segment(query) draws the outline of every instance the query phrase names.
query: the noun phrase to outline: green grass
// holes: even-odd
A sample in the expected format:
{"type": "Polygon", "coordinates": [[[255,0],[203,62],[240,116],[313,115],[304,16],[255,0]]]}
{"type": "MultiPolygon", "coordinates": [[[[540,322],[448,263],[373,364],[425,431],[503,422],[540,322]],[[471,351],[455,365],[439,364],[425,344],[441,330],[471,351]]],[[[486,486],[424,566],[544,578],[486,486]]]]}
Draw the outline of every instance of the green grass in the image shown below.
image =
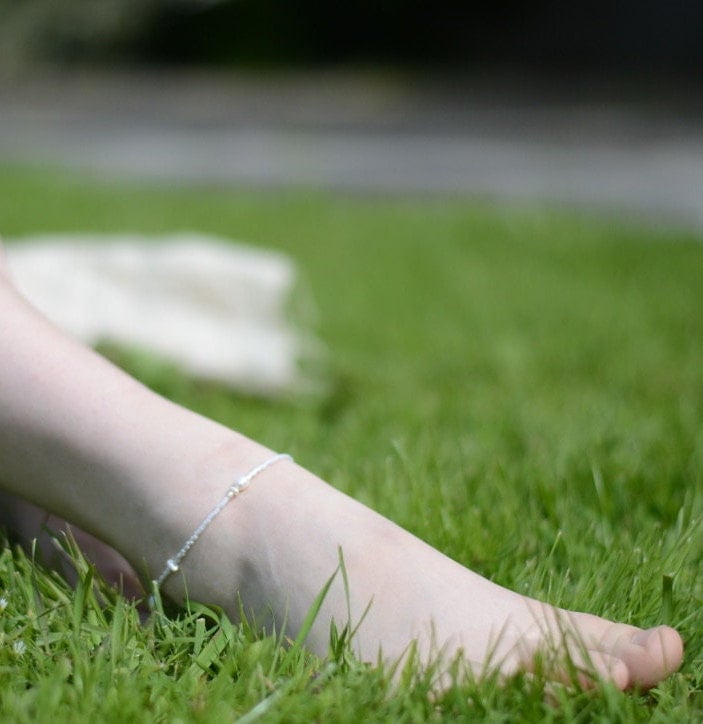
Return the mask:
{"type": "Polygon", "coordinates": [[[82,230],[160,232],[189,229],[225,235],[292,253],[319,311],[315,330],[328,348],[324,371],[329,393],[271,402],[249,399],[132,355],[117,355],[133,373],[164,394],[279,449],[291,451],[300,462],[467,565],[502,584],[558,604],[644,625],[665,622],[680,628],[688,645],[683,669],[647,695],[557,690],[546,696],[544,681],[520,677],[504,686],[459,683],[437,699],[428,698],[426,677],[410,670],[396,689],[386,671],[358,666],[340,646],[326,662],[227,621],[216,611],[195,606],[181,615],[157,615],[142,626],[133,607],[111,594],[101,606],[87,568],[77,594],[17,551],[5,547],[0,557],[0,580],[7,605],[0,613],[0,717],[15,721],[226,721],[248,714],[248,721],[591,720],[697,721],[703,717],[703,313],[703,245],[700,238],[674,230],[665,232],[563,213],[488,208],[459,200],[347,198],[316,192],[249,193],[232,189],[161,189],[100,183],[53,173],[0,168],[0,228],[8,238],[37,232],[82,230]]]}

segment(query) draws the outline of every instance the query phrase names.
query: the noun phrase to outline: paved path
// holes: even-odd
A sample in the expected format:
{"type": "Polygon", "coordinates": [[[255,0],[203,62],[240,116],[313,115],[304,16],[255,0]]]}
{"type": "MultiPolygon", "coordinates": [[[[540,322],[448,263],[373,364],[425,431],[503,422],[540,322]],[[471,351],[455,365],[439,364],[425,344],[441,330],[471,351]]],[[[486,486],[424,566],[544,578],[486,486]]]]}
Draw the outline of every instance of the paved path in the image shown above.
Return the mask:
{"type": "Polygon", "coordinates": [[[253,185],[310,185],[365,192],[448,192],[511,201],[543,202],[626,212],[703,228],[703,115],[692,104],[660,107],[649,104],[597,100],[531,89],[504,90],[468,83],[439,85],[428,79],[415,85],[384,77],[325,75],[254,79],[233,76],[140,74],[105,76],[77,74],[0,82],[0,160],[57,164],[107,175],[171,183],[233,183],[253,185]]]}

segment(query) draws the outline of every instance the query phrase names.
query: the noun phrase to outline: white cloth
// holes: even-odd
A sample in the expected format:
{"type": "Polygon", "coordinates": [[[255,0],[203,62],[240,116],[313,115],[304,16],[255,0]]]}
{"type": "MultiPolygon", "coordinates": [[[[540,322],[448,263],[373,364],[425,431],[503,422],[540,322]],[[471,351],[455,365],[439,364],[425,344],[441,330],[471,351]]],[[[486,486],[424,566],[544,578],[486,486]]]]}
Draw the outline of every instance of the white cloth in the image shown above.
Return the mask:
{"type": "Polygon", "coordinates": [[[173,361],[195,376],[219,380],[245,392],[268,395],[291,391],[302,383],[298,362],[308,343],[293,329],[287,319],[288,305],[297,276],[294,262],[284,254],[259,249],[208,236],[185,234],[156,237],[133,235],[84,235],[40,235],[6,245],[9,267],[20,291],[53,322],[91,346],[104,339],[131,347],[146,348],[173,361]]]}

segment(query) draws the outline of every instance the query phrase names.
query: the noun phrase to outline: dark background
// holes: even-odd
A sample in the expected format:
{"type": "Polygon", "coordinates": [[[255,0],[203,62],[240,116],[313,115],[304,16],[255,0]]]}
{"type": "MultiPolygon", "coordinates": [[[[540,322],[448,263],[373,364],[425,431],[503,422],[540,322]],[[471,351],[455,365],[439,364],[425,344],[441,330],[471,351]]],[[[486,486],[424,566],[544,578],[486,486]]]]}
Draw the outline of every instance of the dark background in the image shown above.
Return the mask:
{"type": "Polygon", "coordinates": [[[17,65],[40,62],[117,64],[198,65],[266,67],[375,66],[440,69],[471,72],[497,68],[514,68],[546,74],[584,73],[676,77],[697,83],[703,81],[703,2],[695,0],[598,0],[568,2],[553,0],[478,2],[411,0],[360,0],[344,3],[319,0],[0,0],[0,61],[17,65]]]}
{"type": "Polygon", "coordinates": [[[546,0],[466,3],[456,0],[435,3],[428,0],[360,0],[348,4],[317,0],[269,0],[241,1],[215,5],[207,11],[194,11],[192,6],[169,5],[149,28],[140,49],[151,59],[160,60],[233,62],[370,63],[413,65],[442,65],[465,69],[485,65],[520,64],[543,70],[620,70],[626,72],[682,72],[695,77],[703,67],[703,3],[689,0],[636,0],[573,2],[546,0]]]}

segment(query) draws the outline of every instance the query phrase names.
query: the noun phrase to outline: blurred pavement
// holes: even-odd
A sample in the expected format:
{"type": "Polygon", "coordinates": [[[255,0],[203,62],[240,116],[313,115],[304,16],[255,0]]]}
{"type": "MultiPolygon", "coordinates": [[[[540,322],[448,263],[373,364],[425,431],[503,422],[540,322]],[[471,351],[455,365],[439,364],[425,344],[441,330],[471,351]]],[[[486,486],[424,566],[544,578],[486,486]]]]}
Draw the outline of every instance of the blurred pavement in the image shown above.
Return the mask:
{"type": "Polygon", "coordinates": [[[623,100],[614,92],[586,97],[567,88],[501,87],[501,83],[452,83],[428,77],[414,80],[378,75],[327,74],[275,76],[140,73],[107,75],[76,72],[0,80],[0,161],[56,165],[107,176],[163,183],[230,183],[254,186],[302,185],[366,193],[418,192],[463,194],[500,201],[556,204],[621,213],[703,229],[703,113],[701,107],[684,96],[666,100],[623,100]]]}

